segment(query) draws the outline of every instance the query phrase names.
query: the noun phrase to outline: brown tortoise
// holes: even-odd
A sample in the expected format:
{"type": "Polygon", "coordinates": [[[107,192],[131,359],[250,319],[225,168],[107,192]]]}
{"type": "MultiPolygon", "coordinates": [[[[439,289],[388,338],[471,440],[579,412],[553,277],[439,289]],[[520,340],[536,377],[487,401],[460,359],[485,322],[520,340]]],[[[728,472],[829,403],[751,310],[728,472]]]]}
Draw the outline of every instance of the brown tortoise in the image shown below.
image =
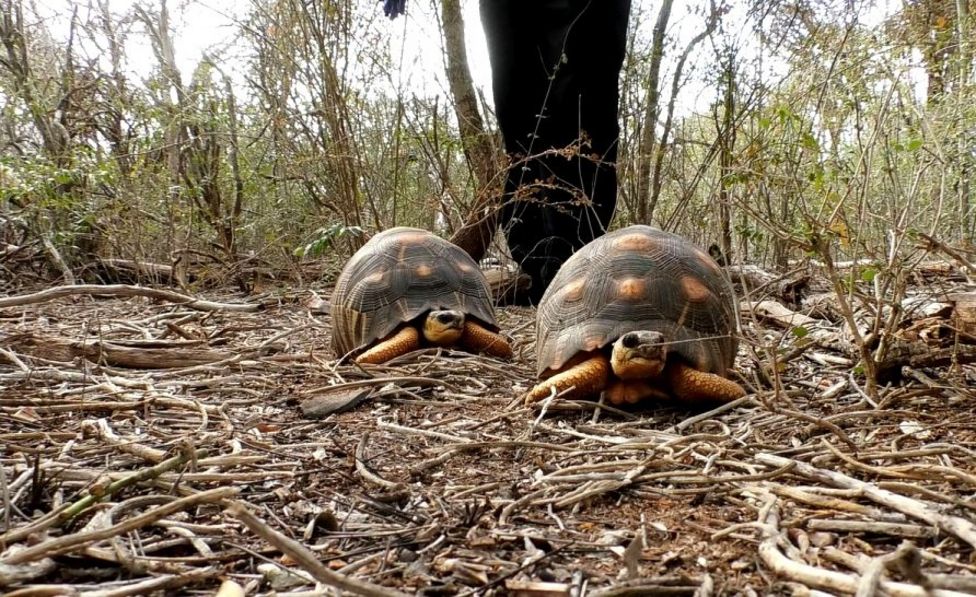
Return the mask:
{"type": "Polygon", "coordinates": [[[725,377],[736,355],[737,308],[732,288],[717,264],[708,254],[681,236],[640,224],[612,232],[589,243],[565,262],[545,293],[538,308],[536,349],[540,382],[524,396],[528,403],[568,389],[563,398],[585,398],[605,392],[606,399],[613,404],[633,403],[649,397],[728,401],[746,394],[742,387],[725,377]]]}
{"type": "Polygon", "coordinates": [[[398,226],[375,235],[347,262],[337,281],[332,300],[333,347],[340,358],[357,352],[356,363],[381,363],[424,346],[456,347],[471,352],[481,352],[508,359],[513,353],[506,339],[499,334],[488,284],[475,261],[459,247],[425,230],[398,226]]]}

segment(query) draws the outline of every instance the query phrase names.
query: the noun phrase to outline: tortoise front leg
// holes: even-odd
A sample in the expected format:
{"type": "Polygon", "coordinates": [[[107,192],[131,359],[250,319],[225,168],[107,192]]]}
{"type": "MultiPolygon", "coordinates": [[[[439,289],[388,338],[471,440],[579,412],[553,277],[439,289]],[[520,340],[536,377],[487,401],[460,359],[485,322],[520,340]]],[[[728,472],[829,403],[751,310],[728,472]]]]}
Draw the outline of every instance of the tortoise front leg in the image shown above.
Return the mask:
{"type": "Polygon", "coordinates": [[[478,353],[482,352],[488,355],[510,360],[513,356],[513,351],[507,340],[501,335],[487,329],[468,319],[464,324],[463,332],[459,342],[462,348],[470,352],[478,353]]]}
{"type": "Polygon", "coordinates": [[[552,392],[553,387],[558,394],[569,388],[573,388],[560,397],[567,399],[583,398],[601,392],[606,385],[610,370],[610,363],[604,355],[596,355],[539,383],[525,395],[524,400],[526,404],[547,398],[552,392]]]}
{"type": "Polygon", "coordinates": [[[355,360],[357,364],[380,364],[402,355],[420,348],[420,338],[418,330],[413,326],[408,325],[403,327],[391,336],[375,345],[358,356],[355,360]]]}
{"type": "Polygon", "coordinates": [[[667,370],[672,391],[676,399],[693,402],[704,401],[714,401],[729,402],[746,395],[746,391],[736,382],[716,374],[701,371],[679,362],[669,363],[667,370]]]}

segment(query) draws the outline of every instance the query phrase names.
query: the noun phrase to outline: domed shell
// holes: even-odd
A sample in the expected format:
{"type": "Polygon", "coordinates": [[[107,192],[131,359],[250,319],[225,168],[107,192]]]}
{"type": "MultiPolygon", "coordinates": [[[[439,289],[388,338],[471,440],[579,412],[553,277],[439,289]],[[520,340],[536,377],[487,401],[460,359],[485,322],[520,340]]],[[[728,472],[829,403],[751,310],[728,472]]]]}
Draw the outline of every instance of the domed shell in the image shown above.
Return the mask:
{"type": "Polygon", "coordinates": [[[340,356],[366,347],[390,334],[402,323],[413,320],[428,311],[436,309],[457,309],[474,318],[493,330],[498,330],[489,286],[477,263],[464,251],[455,245],[425,230],[397,226],[377,234],[355,253],[345,265],[336,283],[331,302],[334,351],[340,356]]]}
{"type": "Polygon", "coordinates": [[[683,237],[648,226],[634,225],[602,236],[583,247],[564,263],[542,298],[538,311],[536,348],[540,378],[559,370],[578,353],[600,350],[630,330],[661,331],[669,343],[669,352],[679,354],[695,368],[724,376],[733,362],[737,348],[737,305],[731,286],[717,263],[703,250],[683,237]]]}

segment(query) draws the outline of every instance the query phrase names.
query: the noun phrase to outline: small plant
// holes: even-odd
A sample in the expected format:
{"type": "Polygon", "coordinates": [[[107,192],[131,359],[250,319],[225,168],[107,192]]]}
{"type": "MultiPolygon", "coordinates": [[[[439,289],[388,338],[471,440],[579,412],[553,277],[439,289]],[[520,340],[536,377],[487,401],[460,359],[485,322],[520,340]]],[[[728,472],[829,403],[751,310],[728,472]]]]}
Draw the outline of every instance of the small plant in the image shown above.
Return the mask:
{"type": "Polygon", "coordinates": [[[336,222],[326,227],[320,228],[314,232],[315,237],[312,241],[304,245],[294,249],[293,255],[300,258],[308,256],[316,257],[322,255],[328,250],[333,248],[337,242],[344,238],[361,238],[364,234],[363,228],[356,226],[347,226],[339,222],[336,222]]]}

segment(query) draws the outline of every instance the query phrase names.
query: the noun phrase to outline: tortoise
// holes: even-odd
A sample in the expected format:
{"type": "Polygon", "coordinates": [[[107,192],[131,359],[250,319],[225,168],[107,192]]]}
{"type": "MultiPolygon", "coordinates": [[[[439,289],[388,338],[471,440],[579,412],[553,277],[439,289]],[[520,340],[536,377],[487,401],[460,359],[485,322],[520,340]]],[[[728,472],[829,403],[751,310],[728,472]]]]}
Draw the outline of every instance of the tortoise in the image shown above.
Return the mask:
{"type": "Polygon", "coordinates": [[[425,346],[451,347],[506,358],[513,356],[511,346],[499,332],[488,283],[474,260],[459,247],[425,230],[406,227],[395,227],[376,234],[350,258],[340,274],[332,297],[333,349],[342,357],[357,353],[356,363],[379,364],[425,346]]]}
{"type": "Polygon", "coordinates": [[[634,403],[649,398],[675,398],[688,401],[730,401],[746,394],[740,385],[726,377],[737,351],[737,304],[730,284],[715,261],[703,250],[681,236],[642,224],[611,232],[584,246],[564,263],[541,299],[537,314],[537,374],[542,381],[523,396],[526,403],[544,399],[556,392],[568,399],[598,396],[601,391],[612,404],[634,403]]]}

